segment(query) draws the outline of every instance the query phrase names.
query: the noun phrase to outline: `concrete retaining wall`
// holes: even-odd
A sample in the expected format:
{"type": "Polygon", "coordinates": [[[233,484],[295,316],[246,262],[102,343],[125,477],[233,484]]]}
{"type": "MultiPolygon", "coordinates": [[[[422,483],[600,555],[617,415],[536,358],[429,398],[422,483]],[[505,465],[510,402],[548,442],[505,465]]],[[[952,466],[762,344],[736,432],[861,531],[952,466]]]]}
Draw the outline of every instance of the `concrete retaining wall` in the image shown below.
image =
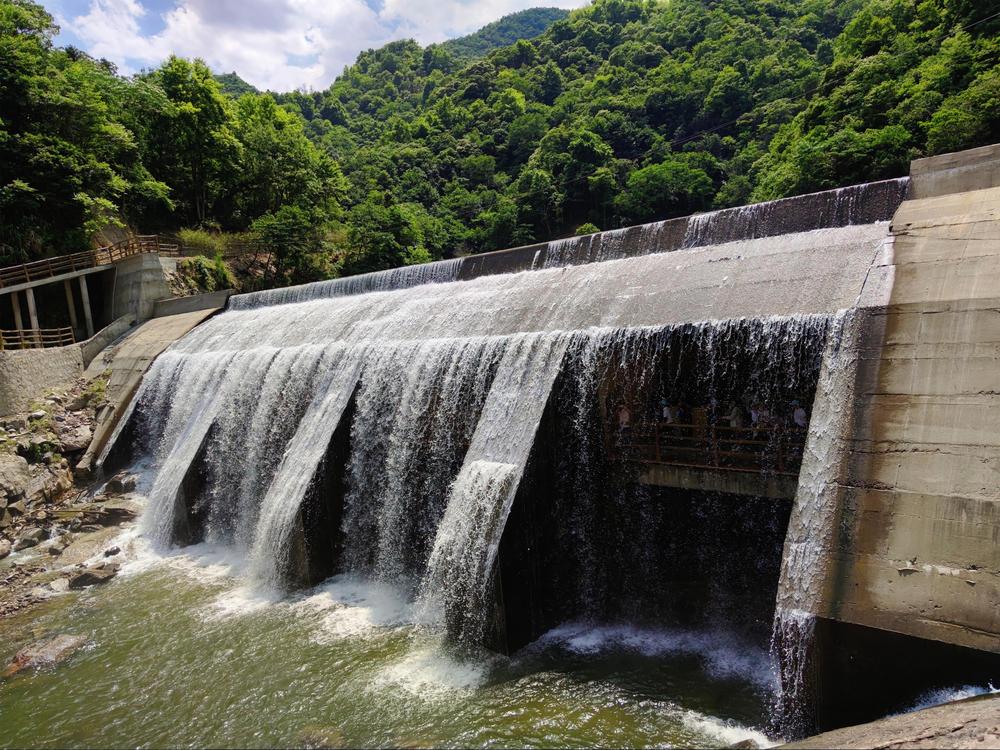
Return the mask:
{"type": "Polygon", "coordinates": [[[925,197],[903,202],[892,222],[893,243],[871,271],[859,340],[852,343],[858,361],[853,400],[855,417],[842,439],[844,469],[837,481],[835,538],[820,581],[821,595],[814,613],[825,618],[1000,653],[1000,153],[1000,146],[918,162],[914,166],[914,192],[925,197]],[[932,173],[934,164],[944,168],[944,173],[932,173]]]}
{"type": "Polygon", "coordinates": [[[228,299],[236,290],[228,289],[209,293],[193,295],[183,297],[157,300],[154,305],[152,316],[155,318],[203,310],[220,309],[225,307],[228,299]]]}
{"type": "Polygon", "coordinates": [[[152,317],[156,301],[170,297],[171,293],[166,280],[166,273],[176,271],[176,259],[162,258],[151,252],[128,257],[116,264],[116,276],[113,306],[113,313],[116,318],[131,313],[139,321],[147,320],[152,317]]]}
{"type": "Polygon", "coordinates": [[[117,319],[88,340],[65,347],[0,351],[0,416],[25,411],[32,402],[51,390],[67,387],[77,378],[83,375],[84,371],[101,351],[131,328],[135,321],[134,316],[130,314],[117,319]]]}
{"type": "Polygon", "coordinates": [[[32,402],[49,390],[67,386],[83,373],[83,361],[80,346],[75,345],[59,348],[0,351],[0,416],[26,411],[32,402]]]}
{"type": "Polygon", "coordinates": [[[82,359],[84,368],[88,367],[101,351],[133,326],[136,318],[130,313],[117,319],[100,331],[93,337],[78,344],[81,350],[82,359]]]}

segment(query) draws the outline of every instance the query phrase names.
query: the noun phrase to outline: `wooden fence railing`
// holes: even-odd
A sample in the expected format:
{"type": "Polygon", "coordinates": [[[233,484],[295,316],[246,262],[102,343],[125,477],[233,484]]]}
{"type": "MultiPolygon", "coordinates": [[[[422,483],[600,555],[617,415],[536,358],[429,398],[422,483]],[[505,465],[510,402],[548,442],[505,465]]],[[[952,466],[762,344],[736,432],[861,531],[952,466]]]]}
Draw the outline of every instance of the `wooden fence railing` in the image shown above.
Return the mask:
{"type": "Polygon", "coordinates": [[[26,329],[0,330],[0,351],[10,349],[25,349],[67,346],[75,343],[75,337],[72,328],[41,329],[26,329]]]}
{"type": "Polygon", "coordinates": [[[180,250],[177,244],[162,242],[158,235],[138,235],[109,246],[73,254],[44,259],[16,266],[0,269],[0,288],[53,277],[63,274],[111,264],[140,253],[155,253],[169,257],[179,257],[180,250]]]}
{"type": "Polygon", "coordinates": [[[796,475],[801,464],[807,429],[795,427],[771,426],[752,428],[736,428],[720,425],[650,422],[637,424],[631,428],[619,432],[615,452],[635,461],[673,465],[690,468],[787,475],[796,475]]]}

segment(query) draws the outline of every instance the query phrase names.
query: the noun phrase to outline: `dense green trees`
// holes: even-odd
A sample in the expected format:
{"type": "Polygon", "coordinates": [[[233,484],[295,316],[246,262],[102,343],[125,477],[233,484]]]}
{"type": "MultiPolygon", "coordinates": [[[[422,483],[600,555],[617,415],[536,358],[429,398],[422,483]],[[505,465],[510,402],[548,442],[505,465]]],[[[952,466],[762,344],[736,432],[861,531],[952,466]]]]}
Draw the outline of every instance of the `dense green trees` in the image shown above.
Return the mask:
{"type": "Polygon", "coordinates": [[[91,232],[123,221],[122,210],[126,206],[138,212],[171,205],[167,185],[154,177],[147,168],[137,130],[129,127],[132,112],[156,98],[140,86],[135,89],[117,77],[108,64],[95,61],[73,49],[52,49],[53,19],[34,2],[0,2],[0,259],[9,261],[82,246],[91,232]]]}
{"type": "Polygon", "coordinates": [[[0,0],[0,241],[8,258],[58,251],[80,244],[100,225],[129,222],[150,230],[188,224],[253,232],[285,247],[278,256],[277,282],[356,272],[523,243],[904,174],[910,158],[1000,141],[1000,18],[990,18],[1000,6],[967,0],[605,0],[556,20],[542,33],[494,49],[494,33],[463,62],[452,43],[425,48],[406,40],[366,51],[326,91],[262,94],[246,89],[236,76],[225,76],[226,94],[203,64],[171,58],[156,70],[121,79],[109,64],[51,46],[52,20],[31,0],[0,0]]]}
{"type": "Polygon", "coordinates": [[[387,206],[394,201],[420,205],[443,226],[445,252],[474,252],[570,234],[582,224],[607,228],[903,174],[914,157],[1000,140],[997,102],[1000,19],[984,20],[1000,8],[955,0],[673,0],[668,3],[639,0],[596,0],[593,5],[558,21],[537,38],[499,49],[459,70],[449,58],[406,41],[364,53],[327,91],[314,93],[308,106],[297,100],[295,109],[310,121],[309,136],[339,161],[350,184],[348,202],[361,205],[373,190],[387,206]]]}
{"type": "Polygon", "coordinates": [[[566,17],[567,11],[556,8],[539,7],[525,10],[508,15],[485,26],[473,34],[450,40],[430,48],[431,54],[437,54],[441,50],[460,62],[467,62],[484,56],[494,49],[514,45],[521,40],[529,40],[541,34],[554,22],[566,17]]]}
{"type": "Polygon", "coordinates": [[[109,63],[94,60],[74,49],[54,49],[50,41],[56,30],[49,14],[29,0],[0,0],[0,264],[84,248],[92,233],[111,226],[138,225],[147,231],[192,226],[244,231],[252,226],[271,237],[278,236],[272,228],[293,223],[315,243],[311,251],[283,247],[274,270],[276,280],[302,280],[330,272],[332,261],[313,257],[327,229],[340,217],[348,186],[334,159],[306,137],[304,119],[279,106],[271,96],[248,92],[236,99],[224,95],[211,71],[201,62],[172,57],[155,70],[122,79],[109,63]]]}

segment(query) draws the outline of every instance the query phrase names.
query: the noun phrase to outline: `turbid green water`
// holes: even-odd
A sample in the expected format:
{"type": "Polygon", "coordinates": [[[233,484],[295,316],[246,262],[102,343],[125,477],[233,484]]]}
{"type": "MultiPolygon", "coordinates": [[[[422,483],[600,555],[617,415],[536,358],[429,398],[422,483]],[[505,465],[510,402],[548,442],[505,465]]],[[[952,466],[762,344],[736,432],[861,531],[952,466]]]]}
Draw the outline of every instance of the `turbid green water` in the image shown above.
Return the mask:
{"type": "Polygon", "coordinates": [[[27,615],[0,622],[0,659],[7,660],[22,646],[48,634],[69,633],[86,635],[90,645],[56,669],[21,674],[0,685],[0,746],[67,747],[205,746],[224,747],[289,746],[320,742],[333,746],[719,746],[760,734],[745,727],[760,723],[765,713],[766,657],[718,635],[640,630],[626,626],[565,625],[510,660],[485,653],[463,658],[448,652],[432,631],[413,625],[411,609],[391,590],[338,578],[302,595],[271,602],[248,594],[218,555],[202,549],[199,554],[135,562],[106,587],[60,596],[27,615]]]}

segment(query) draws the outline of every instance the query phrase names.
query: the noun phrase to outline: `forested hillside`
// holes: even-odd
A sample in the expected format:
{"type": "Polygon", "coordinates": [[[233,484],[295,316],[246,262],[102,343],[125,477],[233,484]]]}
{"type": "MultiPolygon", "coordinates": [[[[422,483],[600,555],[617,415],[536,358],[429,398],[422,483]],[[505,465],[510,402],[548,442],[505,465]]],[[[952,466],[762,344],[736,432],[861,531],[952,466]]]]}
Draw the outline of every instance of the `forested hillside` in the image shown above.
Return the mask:
{"type": "Polygon", "coordinates": [[[494,49],[513,44],[520,40],[529,40],[538,36],[556,21],[563,19],[569,12],[558,8],[532,8],[505,16],[498,20],[469,35],[445,41],[441,45],[448,53],[461,62],[468,62],[484,56],[494,49]]]}
{"type": "Polygon", "coordinates": [[[101,224],[126,222],[146,230],[198,225],[228,230],[251,230],[282,247],[286,281],[355,272],[507,246],[904,174],[911,158],[1000,140],[1000,3],[971,0],[601,0],[556,22],[537,38],[501,48],[465,65],[442,44],[423,49],[410,40],[367,51],[325,91],[229,99],[203,64],[172,59],[156,70],[127,79],[77,51],[53,49],[51,18],[29,0],[0,0],[0,242],[7,260],[61,251],[80,245],[101,224]]]}

